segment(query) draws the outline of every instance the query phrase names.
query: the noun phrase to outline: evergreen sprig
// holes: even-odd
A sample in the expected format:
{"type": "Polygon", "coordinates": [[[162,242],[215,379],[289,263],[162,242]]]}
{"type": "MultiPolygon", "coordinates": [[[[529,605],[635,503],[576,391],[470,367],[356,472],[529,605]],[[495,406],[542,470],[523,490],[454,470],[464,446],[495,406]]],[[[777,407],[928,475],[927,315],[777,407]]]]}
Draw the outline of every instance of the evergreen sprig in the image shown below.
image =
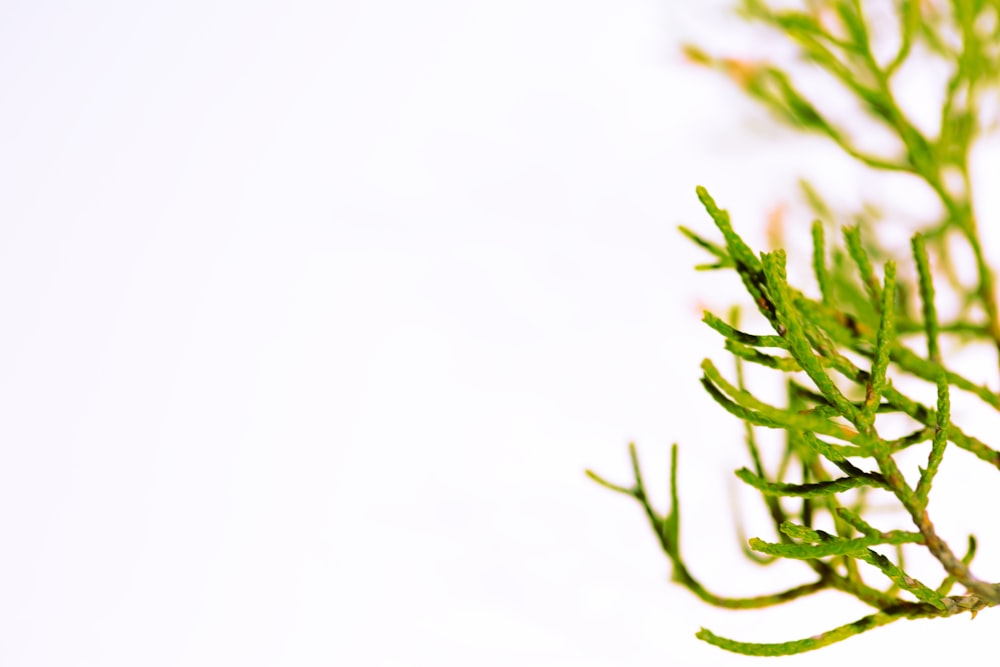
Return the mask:
{"type": "MultiPolygon", "coordinates": [[[[951,420],[951,396],[956,390],[974,396],[988,408],[1000,411],[1000,396],[983,382],[950,369],[942,345],[947,337],[958,343],[983,342],[1000,352],[1000,325],[993,272],[985,260],[972,202],[971,145],[987,127],[981,115],[982,98],[1000,79],[1000,0],[953,0],[943,3],[897,0],[896,43],[886,58],[861,0],[806,0],[801,10],[775,9],[762,0],[745,0],[740,7],[747,19],[764,23],[797,45],[802,59],[832,76],[870,119],[896,136],[898,150],[881,155],[866,151],[836,119],[799,89],[792,75],[774,64],[711,56],[696,47],[685,47],[688,58],[721,71],[781,119],[801,130],[825,136],[868,169],[908,173],[926,185],[940,202],[942,214],[911,237],[912,271],[901,269],[879,249],[866,225],[843,225],[843,246],[829,247],[823,220],[813,221],[811,264],[817,287],[815,296],[789,282],[786,251],[757,252],[737,233],[728,215],[701,186],[696,193],[719,234],[717,241],[682,226],[681,232],[714,258],[700,270],[734,270],[770,332],[744,332],[735,307],[726,318],[706,312],[703,321],[722,338],[736,365],[732,382],[707,358],[702,364],[702,386],[723,409],[743,421],[752,467],[736,471],[736,477],[760,494],[780,540],[748,539],[745,554],[760,565],[787,558],[808,564],[815,579],[782,591],[746,598],[730,598],[711,592],[691,574],[682,556],[676,444],[671,453],[669,510],[663,515],[649,503],[635,446],[629,446],[634,482],[620,487],[587,470],[596,483],[638,501],[673,568],[673,579],[708,604],[746,610],[780,604],[827,589],[853,596],[874,609],[872,614],[810,637],[774,644],[725,639],[703,628],[695,636],[722,649],[750,655],[785,655],[817,649],[903,618],[931,618],[978,611],[1000,604],[1000,584],[977,579],[970,568],[977,544],[972,535],[961,558],[939,535],[928,510],[934,481],[950,446],[964,449],[1000,469],[1000,451],[967,433],[951,420]],[[900,71],[919,58],[939,58],[951,67],[935,135],[919,130],[895,95],[892,83],[900,71]],[[785,376],[785,405],[760,400],[744,383],[747,364],[785,376]],[[872,491],[891,496],[915,530],[881,530],[874,525],[868,500],[872,491]],[[907,573],[904,548],[923,548],[941,565],[942,579],[934,586],[907,573]],[[780,463],[773,471],[765,468],[755,431],[760,427],[784,433],[780,463]],[[915,482],[905,479],[895,458],[903,449],[926,444],[930,450],[915,482]],[[956,239],[964,242],[975,262],[975,284],[962,284],[953,268],[956,239]],[[941,321],[935,304],[942,287],[956,293],[963,307],[952,321],[941,321]],[[936,386],[937,402],[929,406],[907,395],[902,388],[918,380],[936,386]],[[893,415],[912,423],[909,434],[890,438],[880,416],[893,415]],[[886,579],[881,587],[870,584],[861,575],[877,571],[886,579]],[[914,335],[924,339],[919,351],[909,344],[914,335]],[[817,527],[823,515],[835,533],[817,527]],[[950,595],[956,582],[966,589],[962,595],[950,595]]],[[[804,194],[816,213],[828,221],[836,215],[809,183],[803,183],[804,194]]]]}

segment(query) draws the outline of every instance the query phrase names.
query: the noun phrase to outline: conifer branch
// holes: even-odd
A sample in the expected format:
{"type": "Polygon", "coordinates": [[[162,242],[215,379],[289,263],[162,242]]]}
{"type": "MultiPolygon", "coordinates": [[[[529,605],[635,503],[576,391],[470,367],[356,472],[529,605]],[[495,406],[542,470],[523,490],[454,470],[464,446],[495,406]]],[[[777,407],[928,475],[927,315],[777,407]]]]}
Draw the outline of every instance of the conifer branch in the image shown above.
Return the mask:
{"type": "Polygon", "coordinates": [[[877,47],[861,0],[806,0],[804,9],[776,9],[764,0],[743,0],[742,15],[770,27],[798,48],[801,59],[829,74],[872,122],[893,133],[898,150],[881,155],[862,150],[837,118],[807,96],[786,69],[774,64],[710,55],[696,46],[684,47],[689,60],[723,73],[781,120],[800,130],[824,136],[871,171],[911,173],[937,198],[944,216],[927,222],[911,237],[913,271],[885,256],[871,227],[854,221],[841,227],[843,244],[828,243],[825,225],[840,217],[808,182],[799,186],[818,218],[811,223],[811,258],[789,257],[784,250],[756,253],[737,231],[727,211],[701,186],[695,191],[716,231],[715,237],[683,227],[680,232],[712,258],[698,269],[735,271],[766,331],[743,331],[735,306],[726,319],[706,311],[703,319],[735,361],[736,380],[731,382],[710,359],[703,360],[701,386],[720,407],[742,421],[751,466],[738,469],[735,476],[760,495],[772,521],[777,542],[750,537],[743,552],[759,565],[787,559],[808,563],[816,579],[781,591],[747,598],[730,598],[709,591],[692,573],[680,552],[681,530],[676,444],[671,451],[670,507],[664,515],[650,506],[634,444],[629,447],[634,480],[630,486],[616,485],[587,470],[593,481],[639,503],[672,567],[673,580],[709,604],[736,610],[778,605],[828,588],[853,597],[875,609],[870,615],[804,639],[775,643],[738,642],[702,629],[695,636],[725,650],[751,655],[785,655],[818,649],[901,619],[945,617],[1000,605],[1000,583],[981,580],[971,570],[978,543],[972,535],[961,557],[942,539],[930,515],[935,481],[948,453],[957,446],[1000,470],[1000,451],[954,423],[950,401],[955,390],[977,398],[986,410],[1000,410],[1000,397],[986,379],[959,373],[949,362],[946,343],[987,344],[1000,359],[1000,320],[993,269],[987,265],[972,203],[971,147],[985,128],[980,109],[983,93],[1000,88],[1000,0],[938,4],[904,0],[897,3],[897,46],[888,54],[877,47]],[[937,58],[953,68],[942,102],[937,134],[919,130],[894,91],[892,80],[913,58],[937,58]],[[871,488],[889,496],[914,530],[879,530],[868,502],[871,488]],[[784,376],[788,403],[761,400],[744,382],[747,368],[784,376]],[[935,586],[907,572],[906,549],[924,549],[939,563],[944,574],[935,586]],[[784,434],[779,466],[766,471],[755,431],[761,427],[784,434]],[[913,482],[906,479],[895,459],[903,449],[929,444],[926,462],[913,482]],[[952,268],[955,237],[963,241],[975,264],[975,285],[963,285],[952,268]],[[936,300],[941,287],[955,290],[963,307],[959,316],[940,322],[936,300]],[[787,265],[809,263],[815,279],[815,295],[790,283],[787,265]],[[903,391],[904,380],[928,383],[936,389],[936,404],[926,406],[903,391]],[[881,414],[911,421],[906,435],[885,435],[881,414]],[[862,568],[879,571],[889,582],[880,589],[862,580],[862,568]],[[821,514],[836,528],[834,534],[817,528],[821,514]],[[965,594],[950,595],[955,583],[965,588],[965,594]],[[957,41],[942,39],[947,30],[957,41]]]}

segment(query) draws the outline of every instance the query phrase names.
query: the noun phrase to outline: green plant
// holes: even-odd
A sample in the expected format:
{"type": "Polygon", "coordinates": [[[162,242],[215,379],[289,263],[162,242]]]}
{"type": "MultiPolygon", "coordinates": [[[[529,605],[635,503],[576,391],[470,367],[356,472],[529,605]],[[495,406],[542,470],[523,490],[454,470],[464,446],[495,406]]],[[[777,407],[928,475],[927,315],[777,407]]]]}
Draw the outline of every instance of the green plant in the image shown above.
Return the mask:
{"type": "MultiPolygon", "coordinates": [[[[703,629],[696,636],[725,650],[752,655],[783,655],[813,650],[903,618],[944,617],[1000,605],[1000,584],[980,580],[969,568],[977,547],[972,535],[961,557],[939,536],[928,510],[934,479],[946,453],[953,447],[963,448],[991,466],[1000,468],[1000,452],[954,423],[950,417],[951,394],[961,391],[998,410],[1000,395],[979,380],[958,373],[945,356],[959,345],[984,344],[1000,352],[1000,326],[993,274],[985,259],[972,199],[971,147],[986,128],[982,103],[1000,81],[1000,0],[897,0],[892,34],[873,35],[873,23],[860,0],[811,0],[797,10],[778,10],[759,0],[745,0],[741,12],[790,39],[807,65],[832,77],[852,98],[869,121],[890,131],[896,151],[873,153],[804,94],[786,67],[708,55],[698,47],[686,47],[689,59],[723,72],[781,119],[800,130],[825,136],[868,169],[906,174],[929,188],[940,205],[934,219],[922,221],[911,242],[912,270],[901,271],[859,225],[843,227],[844,246],[828,249],[823,221],[812,223],[812,269],[817,286],[813,295],[788,283],[785,251],[753,252],[703,187],[697,194],[722,237],[718,243],[683,227],[680,231],[715,258],[704,270],[733,270],[740,278],[769,335],[741,331],[735,308],[726,320],[707,312],[703,322],[720,335],[735,361],[735,381],[728,380],[709,359],[703,362],[702,386],[721,407],[744,422],[751,467],[735,471],[739,479],[760,493],[775,528],[776,540],[750,539],[747,554],[763,564],[778,559],[803,560],[815,574],[812,582],[758,598],[731,598],[715,595],[692,576],[681,555],[676,444],[671,455],[670,510],[662,515],[650,505],[634,445],[629,447],[635,481],[629,486],[616,485],[587,470],[597,483],[638,500],[673,568],[673,579],[707,603],[738,610],[780,604],[829,588],[853,596],[873,609],[872,614],[809,638],[773,644],[733,641],[703,629]],[[935,60],[949,68],[936,131],[920,130],[898,98],[894,80],[911,65],[935,60]],[[784,406],[771,405],[751,393],[743,375],[748,364],[782,374],[786,397],[784,406]],[[940,564],[943,579],[930,584],[909,573],[903,553],[920,548],[940,564]],[[882,530],[871,499],[888,497],[913,525],[913,530],[882,530]],[[783,433],[781,464],[765,467],[758,429],[775,429],[783,433]],[[973,259],[975,279],[962,281],[955,269],[957,249],[963,246],[973,259]],[[925,447],[924,464],[907,478],[896,459],[925,447]],[[922,382],[936,388],[936,402],[916,400],[912,390],[922,382]],[[939,320],[941,295],[955,297],[955,310],[939,320]],[[889,425],[907,424],[902,435],[891,435],[889,425]],[[881,588],[869,581],[878,571],[886,578],[881,588]],[[966,591],[952,594],[957,583],[966,591]]],[[[811,186],[804,186],[807,201],[828,223],[833,214],[811,186]]]]}

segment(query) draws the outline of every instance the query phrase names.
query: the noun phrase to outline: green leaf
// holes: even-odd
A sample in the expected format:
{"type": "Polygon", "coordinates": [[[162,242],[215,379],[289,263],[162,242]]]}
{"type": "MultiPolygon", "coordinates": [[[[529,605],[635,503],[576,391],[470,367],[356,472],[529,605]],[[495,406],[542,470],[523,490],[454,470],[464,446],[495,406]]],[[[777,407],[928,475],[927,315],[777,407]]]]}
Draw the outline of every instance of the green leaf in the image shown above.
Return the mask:
{"type": "MultiPolygon", "coordinates": [[[[840,538],[820,531],[815,531],[818,544],[792,543],[769,543],[754,537],[749,542],[751,548],[758,552],[781,557],[808,560],[836,556],[850,556],[867,559],[867,548],[871,546],[889,544],[923,543],[924,539],[920,533],[901,531],[891,531],[874,535],[851,539],[840,538]]],[[[791,528],[806,528],[799,526],[790,526],[783,523],[781,531],[796,537],[803,537],[802,531],[791,530],[791,528]]]]}
{"type": "Polygon", "coordinates": [[[703,315],[703,320],[707,325],[727,338],[745,345],[755,347],[786,348],[787,344],[780,336],[747,334],[732,327],[710,312],[705,311],[703,315]]]}
{"type": "Polygon", "coordinates": [[[895,263],[887,262],[884,268],[884,284],[881,291],[880,322],[876,342],[876,346],[862,418],[868,429],[870,437],[877,437],[874,428],[874,417],[887,386],[887,372],[891,350],[894,344],[895,282],[895,263]]]}
{"type": "Polygon", "coordinates": [[[940,365],[940,353],[938,343],[938,321],[934,298],[935,294],[924,237],[919,234],[912,236],[911,244],[918,274],[918,282],[928,350],[928,359],[940,365]]]}
{"type": "Polygon", "coordinates": [[[679,226],[678,229],[684,236],[716,257],[720,260],[717,264],[711,266],[715,268],[727,268],[735,266],[726,249],[712,242],[705,239],[691,230],[683,226],[679,226]]]}
{"type": "Polygon", "coordinates": [[[821,497],[865,486],[874,486],[873,480],[862,477],[847,477],[833,480],[804,484],[772,483],[765,480],[745,468],[741,468],[734,473],[743,481],[753,487],[769,495],[801,497],[821,497]]]}
{"type": "Polygon", "coordinates": [[[902,571],[885,556],[868,548],[859,554],[862,559],[878,568],[899,587],[912,593],[920,600],[930,604],[941,611],[946,611],[947,607],[940,594],[902,571]]]}
{"type": "Polygon", "coordinates": [[[915,493],[916,501],[921,508],[926,508],[932,483],[943,459],[950,423],[950,396],[947,383],[942,378],[938,383],[938,397],[935,428],[927,468],[922,470],[915,493]]]}
{"type": "Polygon", "coordinates": [[[804,324],[799,313],[795,309],[785,273],[785,253],[781,250],[762,254],[769,293],[773,296],[779,334],[787,340],[791,354],[813,381],[819,390],[841,414],[851,421],[856,422],[858,412],[854,405],[846,399],[840,390],[827,375],[806,337],[804,324]]]}
{"type": "Polygon", "coordinates": [[[808,638],[778,643],[765,643],[743,642],[721,637],[704,628],[695,634],[697,638],[724,650],[749,656],[780,656],[797,654],[819,649],[906,617],[905,613],[892,613],[880,612],[808,638]]]}
{"type": "Polygon", "coordinates": [[[818,286],[824,303],[829,304],[833,301],[832,285],[831,285],[829,273],[826,263],[825,242],[823,226],[821,221],[817,219],[812,223],[813,255],[813,267],[818,286]]]}

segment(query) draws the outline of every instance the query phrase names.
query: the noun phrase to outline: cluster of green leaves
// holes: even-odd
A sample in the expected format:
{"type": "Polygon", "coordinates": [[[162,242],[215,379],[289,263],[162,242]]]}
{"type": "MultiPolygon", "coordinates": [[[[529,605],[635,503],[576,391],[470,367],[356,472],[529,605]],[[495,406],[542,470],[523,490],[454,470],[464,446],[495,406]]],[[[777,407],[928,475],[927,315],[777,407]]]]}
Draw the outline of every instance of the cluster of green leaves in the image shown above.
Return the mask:
{"type": "MultiPolygon", "coordinates": [[[[897,1],[897,41],[889,58],[878,58],[870,24],[860,0],[811,0],[800,10],[774,10],[760,0],[745,0],[744,15],[765,23],[798,45],[802,58],[838,80],[869,118],[889,129],[899,142],[897,154],[877,155],[865,151],[797,88],[791,76],[777,66],[714,57],[687,46],[690,58],[723,71],[756,99],[793,126],[828,137],[867,168],[910,174],[928,186],[941,203],[940,215],[912,237],[913,274],[908,282],[891,260],[878,267],[871,250],[876,246],[856,225],[843,228],[843,246],[828,250],[822,221],[813,222],[811,263],[819,293],[812,297],[788,282],[785,251],[754,252],[733,228],[729,217],[701,187],[697,194],[722,237],[716,242],[683,227],[682,232],[714,257],[702,269],[735,271],[771,334],[751,334],[740,329],[736,308],[725,319],[706,312],[703,322],[720,335],[735,361],[735,381],[728,380],[709,359],[703,362],[702,386],[721,407],[744,422],[751,467],[736,471],[740,480],[759,492],[775,527],[776,541],[749,539],[747,554],[760,564],[788,558],[808,564],[815,580],[780,592],[749,598],[722,597],[710,591],[689,572],[681,554],[676,445],[671,456],[670,509],[663,514],[651,507],[634,446],[630,447],[634,478],[630,487],[615,485],[588,471],[597,483],[638,500],[673,567],[674,580],[710,604],[738,610],[776,605],[829,588],[851,595],[875,610],[868,616],[806,639],[770,644],[735,641],[703,629],[696,636],[723,649],[751,655],[784,655],[816,649],[902,618],[944,617],[1000,604],[1000,584],[979,580],[969,569],[977,545],[972,535],[961,558],[939,536],[927,510],[933,482],[949,446],[963,449],[1000,469],[1000,452],[956,425],[949,416],[952,392],[967,392],[992,409],[1000,409],[1000,397],[988,387],[953,370],[942,356],[942,337],[984,342],[1000,351],[1000,329],[993,275],[983,255],[972,203],[969,159],[972,143],[984,128],[979,101],[1000,79],[1000,0],[897,1]],[[892,80],[914,58],[940,58],[951,66],[936,135],[919,131],[896,98],[892,80]],[[748,365],[782,373],[787,404],[775,406],[754,396],[743,379],[748,365]],[[883,530],[873,525],[868,499],[875,494],[888,495],[912,522],[914,530],[883,530]],[[942,567],[942,579],[931,584],[907,573],[903,545],[923,547],[942,567]],[[965,242],[976,262],[975,284],[963,284],[950,269],[953,235],[965,242]],[[784,445],[779,465],[766,469],[756,430],[779,429],[784,445]],[[930,445],[917,479],[906,480],[895,458],[902,450],[930,445]],[[961,309],[948,321],[939,321],[935,290],[944,281],[961,299],[961,309]],[[937,402],[929,406],[905,392],[903,378],[915,378],[937,387],[937,402]],[[889,437],[885,419],[901,420],[911,426],[905,436],[889,437]],[[875,570],[885,576],[882,588],[866,580],[875,570]],[[919,351],[908,342],[914,335],[923,339],[919,351]],[[966,592],[951,594],[956,583],[966,592]]],[[[814,208],[830,217],[829,208],[809,189],[814,208]]]]}

